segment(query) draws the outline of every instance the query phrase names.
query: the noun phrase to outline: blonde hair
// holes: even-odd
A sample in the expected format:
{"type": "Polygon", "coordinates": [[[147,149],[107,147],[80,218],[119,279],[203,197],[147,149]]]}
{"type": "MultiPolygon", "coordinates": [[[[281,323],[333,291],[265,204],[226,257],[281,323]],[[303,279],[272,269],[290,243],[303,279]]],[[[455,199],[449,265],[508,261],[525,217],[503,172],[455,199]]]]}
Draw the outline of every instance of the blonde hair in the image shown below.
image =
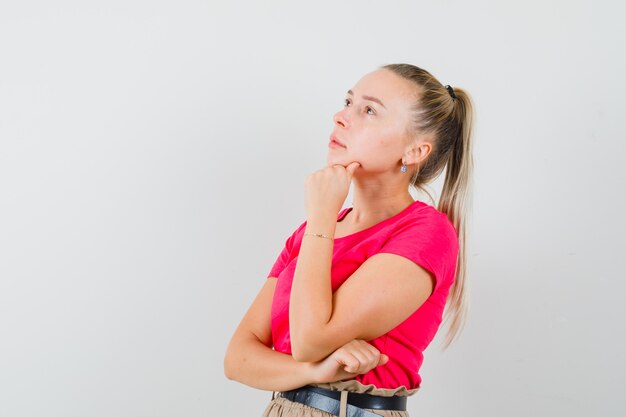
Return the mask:
{"type": "Polygon", "coordinates": [[[468,296],[467,272],[466,219],[471,208],[471,185],[473,172],[472,135],[474,119],[474,107],[470,95],[464,90],[457,87],[452,88],[453,93],[426,70],[409,64],[390,64],[382,67],[411,82],[417,87],[418,97],[413,109],[413,125],[409,128],[419,135],[433,134],[432,150],[424,162],[415,172],[409,183],[418,190],[426,192],[434,202],[432,196],[425,190],[424,186],[439,176],[446,167],[445,179],[437,209],[446,214],[455,227],[459,242],[459,251],[454,281],[449,293],[444,313],[444,323],[451,319],[443,348],[444,350],[455,340],[464,326],[469,308],[468,296]]]}

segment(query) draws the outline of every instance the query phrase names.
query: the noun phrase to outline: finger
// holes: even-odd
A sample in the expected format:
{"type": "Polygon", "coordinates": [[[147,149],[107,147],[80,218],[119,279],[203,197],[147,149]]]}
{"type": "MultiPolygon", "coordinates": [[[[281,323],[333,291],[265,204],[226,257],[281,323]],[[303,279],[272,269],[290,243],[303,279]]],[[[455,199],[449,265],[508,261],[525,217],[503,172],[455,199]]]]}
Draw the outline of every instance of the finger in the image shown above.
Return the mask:
{"type": "Polygon", "coordinates": [[[387,355],[383,354],[374,346],[366,341],[362,341],[362,345],[364,349],[367,349],[371,358],[371,363],[370,370],[377,366],[383,365],[388,362],[389,359],[387,355]]]}
{"type": "Polygon", "coordinates": [[[344,370],[351,373],[358,373],[358,371],[361,365],[361,362],[355,356],[351,354],[347,354],[343,359],[341,362],[345,364],[344,366],[344,370]]]}
{"type": "Polygon", "coordinates": [[[380,353],[378,349],[375,346],[368,342],[364,340],[360,340],[360,347],[365,351],[367,351],[370,357],[378,359],[378,357],[380,353]]]}
{"type": "Polygon", "coordinates": [[[367,372],[371,369],[377,364],[378,360],[374,360],[366,351],[362,350],[357,350],[352,352],[353,357],[357,359],[359,364],[358,367],[353,369],[353,372],[356,372],[360,374],[367,372]]]}
{"type": "Polygon", "coordinates": [[[381,354],[379,350],[374,346],[368,342],[364,341],[362,341],[362,343],[363,349],[367,349],[375,364],[378,363],[381,354]]]}
{"type": "Polygon", "coordinates": [[[379,352],[365,341],[359,341],[359,343],[352,344],[349,348],[350,353],[354,356],[360,361],[361,365],[358,371],[360,373],[365,373],[377,366],[379,362],[379,352]]]}
{"type": "Polygon", "coordinates": [[[334,353],[335,359],[343,368],[347,372],[355,373],[358,369],[360,365],[359,361],[345,346],[334,353]]]}
{"type": "Polygon", "coordinates": [[[353,175],[355,170],[360,167],[360,163],[355,161],[355,162],[350,163],[346,168],[347,173],[350,180],[352,179],[353,175]]]}

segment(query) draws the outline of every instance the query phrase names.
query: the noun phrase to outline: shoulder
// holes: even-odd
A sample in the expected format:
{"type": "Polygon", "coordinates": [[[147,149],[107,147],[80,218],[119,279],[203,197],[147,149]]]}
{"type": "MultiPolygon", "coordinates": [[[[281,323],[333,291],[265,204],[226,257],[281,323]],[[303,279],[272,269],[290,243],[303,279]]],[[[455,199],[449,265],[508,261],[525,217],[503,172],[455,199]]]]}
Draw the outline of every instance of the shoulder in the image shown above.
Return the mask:
{"type": "Polygon", "coordinates": [[[450,219],[447,214],[428,204],[420,201],[417,201],[413,210],[406,216],[402,218],[398,225],[400,227],[412,228],[416,232],[423,234],[426,232],[432,232],[443,235],[452,240],[457,240],[458,234],[456,229],[453,223],[450,219]]]}
{"type": "Polygon", "coordinates": [[[428,271],[433,273],[436,279],[435,290],[451,281],[459,251],[459,244],[455,228],[446,214],[424,203],[418,203],[417,207],[397,222],[378,253],[391,253],[402,256],[414,262],[428,271]]]}
{"type": "Polygon", "coordinates": [[[423,202],[418,202],[413,210],[393,225],[393,229],[386,238],[383,249],[393,248],[399,250],[403,248],[403,252],[411,252],[419,256],[452,261],[456,259],[459,249],[459,242],[456,228],[446,214],[423,202]]]}

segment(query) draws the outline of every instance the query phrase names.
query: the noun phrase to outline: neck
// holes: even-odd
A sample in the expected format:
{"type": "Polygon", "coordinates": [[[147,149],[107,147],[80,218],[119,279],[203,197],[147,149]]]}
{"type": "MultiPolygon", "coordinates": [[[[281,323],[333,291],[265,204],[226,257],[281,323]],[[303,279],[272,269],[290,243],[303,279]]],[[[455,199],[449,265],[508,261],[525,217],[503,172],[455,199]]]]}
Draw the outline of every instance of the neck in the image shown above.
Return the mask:
{"type": "Polygon", "coordinates": [[[408,207],[414,200],[408,191],[408,185],[403,181],[397,181],[395,182],[379,178],[365,178],[353,176],[354,191],[352,203],[352,209],[349,214],[348,224],[374,223],[393,216],[408,207]]]}

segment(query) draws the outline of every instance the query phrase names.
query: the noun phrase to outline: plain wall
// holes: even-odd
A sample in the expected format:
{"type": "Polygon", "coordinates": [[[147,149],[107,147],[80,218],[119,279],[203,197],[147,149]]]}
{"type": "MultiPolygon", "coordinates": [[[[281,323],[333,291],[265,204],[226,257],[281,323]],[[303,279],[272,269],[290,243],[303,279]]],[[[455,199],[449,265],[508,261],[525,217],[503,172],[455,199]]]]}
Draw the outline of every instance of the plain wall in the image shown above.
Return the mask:
{"type": "MultiPolygon", "coordinates": [[[[476,102],[474,204],[469,223],[470,317],[458,342],[442,353],[443,327],[425,354],[422,389],[408,401],[413,416],[622,416],[626,411],[621,395],[625,389],[624,260],[626,67],[626,3],[618,1],[465,1],[225,2],[124,0],[103,2],[35,1],[3,2],[0,6],[0,416],[261,416],[272,394],[225,379],[222,360],[230,337],[266,277],[287,236],[304,220],[304,177],[324,166],[333,113],[342,107],[345,92],[365,74],[386,63],[409,62],[431,71],[442,83],[466,89],[476,102]]],[[[440,183],[431,187],[438,198],[440,183]]]]}

